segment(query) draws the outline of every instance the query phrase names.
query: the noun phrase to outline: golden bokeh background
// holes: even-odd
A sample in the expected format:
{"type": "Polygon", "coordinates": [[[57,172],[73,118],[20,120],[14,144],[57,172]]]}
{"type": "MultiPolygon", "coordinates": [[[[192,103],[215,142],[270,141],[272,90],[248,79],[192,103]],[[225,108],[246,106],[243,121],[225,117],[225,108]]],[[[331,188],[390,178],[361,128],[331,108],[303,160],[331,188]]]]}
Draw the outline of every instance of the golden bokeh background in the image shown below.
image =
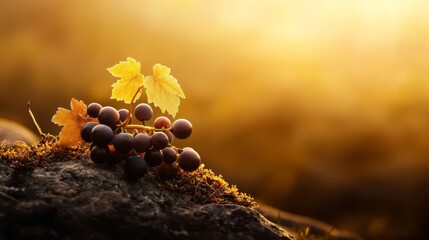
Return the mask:
{"type": "Polygon", "coordinates": [[[140,60],[144,74],[151,74],[152,64],[161,63],[172,68],[172,73],[179,81],[187,97],[181,104],[178,118],[186,118],[194,124],[194,132],[190,140],[174,142],[179,146],[192,146],[200,153],[206,166],[224,175],[226,179],[259,200],[290,212],[301,214],[327,221],[337,227],[353,231],[369,239],[418,239],[429,234],[427,217],[429,213],[429,2],[416,0],[343,1],[339,0],[303,1],[276,0],[218,1],[52,1],[0,1],[0,117],[13,120],[35,130],[26,110],[26,101],[31,100],[33,110],[44,132],[58,133],[59,128],[49,121],[58,106],[67,107],[71,98],[123,108],[124,104],[109,99],[112,84],[115,80],[105,69],[129,56],[140,60]]]}

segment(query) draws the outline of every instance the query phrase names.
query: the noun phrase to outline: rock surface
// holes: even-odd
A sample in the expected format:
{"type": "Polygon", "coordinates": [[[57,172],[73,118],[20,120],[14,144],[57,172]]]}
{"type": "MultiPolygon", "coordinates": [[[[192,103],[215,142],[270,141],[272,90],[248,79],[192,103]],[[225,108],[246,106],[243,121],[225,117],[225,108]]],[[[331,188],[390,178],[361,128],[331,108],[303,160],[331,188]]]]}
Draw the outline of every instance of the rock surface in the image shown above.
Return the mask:
{"type": "Polygon", "coordinates": [[[150,174],[135,183],[130,183],[124,180],[121,166],[110,167],[94,165],[86,158],[78,161],[49,162],[32,170],[17,171],[9,167],[9,163],[4,159],[0,159],[0,239],[294,239],[292,235],[284,229],[269,221],[254,209],[235,204],[198,203],[192,200],[192,194],[185,194],[167,189],[150,174]]]}

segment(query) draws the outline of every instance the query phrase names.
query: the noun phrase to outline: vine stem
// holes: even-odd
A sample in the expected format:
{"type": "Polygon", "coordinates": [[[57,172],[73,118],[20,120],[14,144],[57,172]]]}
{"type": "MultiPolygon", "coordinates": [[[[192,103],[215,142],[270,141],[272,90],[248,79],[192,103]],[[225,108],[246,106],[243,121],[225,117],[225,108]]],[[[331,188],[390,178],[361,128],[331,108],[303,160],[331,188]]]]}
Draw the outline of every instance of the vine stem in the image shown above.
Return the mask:
{"type": "Polygon", "coordinates": [[[45,135],[38,124],[35,118],[35,117],[32,112],[30,106],[30,101],[27,102],[27,107],[30,117],[31,115],[32,120],[36,127],[38,131],[40,136],[43,138],[45,135]]]}
{"type": "Polygon", "coordinates": [[[123,127],[126,129],[137,129],[147,131],[155,131],[155,128],[153,127],[141,125],[135,124],[130,124],[123,127]]]}
{"type": "Polygon", "coordinates": [[[122,128],[126,128],[131,117],[131,113],[133,109],[134,105],[134,102],[137,95],[137,94],[142,90],[143,86],[142,84],[136,91],[132,99],[129,107],[129,111],[127,116],[124,122],[121,123],[117,125],[117,127],[122,128]]]}

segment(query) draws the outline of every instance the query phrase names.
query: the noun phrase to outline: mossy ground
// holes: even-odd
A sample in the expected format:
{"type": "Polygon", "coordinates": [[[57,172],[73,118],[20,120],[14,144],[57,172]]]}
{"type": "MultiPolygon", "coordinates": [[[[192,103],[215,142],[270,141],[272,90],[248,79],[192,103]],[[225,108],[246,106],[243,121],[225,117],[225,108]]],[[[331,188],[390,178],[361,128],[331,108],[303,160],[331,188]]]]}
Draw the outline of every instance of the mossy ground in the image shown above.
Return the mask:
{"type": "Polygon", "coordinates": [[[221,175],[217,175],[210,170],[204,168],[204,164],[200,168],[192,172],[181,172],[177,178],[170,180],[164,182],[164,186],[168,189],[186,194],[192,194],[194,200],[202,203],[237,204],[253,208],[257,206],[257,205],[253,198],[247,194],[238,191],[237,187],[226,182],[221,175]]]}
{"type": "MultiPolygon", "coordinates": [[[[196,203],[204,205],[212,203],[223,204],[235,204],[255,209],[257,205],[253,198],[247,194],[239,191],[236,186],[232,185],[225,181],[221,175],[217,175],[212,171],[201,165],[200,168],[192,172],[187,172],[180,170],[175,178],[168,180],[162,180],[156,169],[152,169],[148,172],[147,177],[138,181],[145,181],[152,179],[158,182],[159,186],[167,190],[191,196],[191,200],[196,203]]],[[[54,137],[49,141],[45,141],[33,146],[29,146],[24,143],[19,142],[9,146],[4,143],[0,143],[0,158],[12,167],[15,171],[23,173],[41,167],[47,166],[52,163],[57,162],[73,161],[82,162],[82,165],[90,167],[94,164],[89,158],[89,151],[88,146],[83,146],[65,147],[58,144],[54,137]]],[[[312,234],[307,226],[307,228],[298,229],[295,233],[295,239],[300,240],[323,240],[332,239],[329,233],[322,236],[312,234]]],[[[120,172],[121,167],[116,167],[116,172],[119,168],[120,172]]]]}
{"type": "MultiPolygon", "coordinates": [[[[163,187],[169,190],[192,196],[192,200],[203,204],[209,203],[228,204],[237,204],[248,207],[255,208],[257,205],[253,198],[247,194],[238,191],[237,187],[226,182],[221,175],[217,175],[202,165],[200,168],[192,172],[179,171],[177,177],[170,180],[162,181],[157,175],[156,170],[151,170],[150,175],[160,182],[163,187]]],[[[88,161],[89,151],[87,146],[81,146],[67,147],[59,145],[54,138],[50,141],[45,141],[33,146],[29,146],[24,143],[16,143],[10,147],[5,144],[0,144],[0,157],[6,160],[15,171],[30,171],[37,167],[41,167],[52,162],[65,161],[88,161]]]]}

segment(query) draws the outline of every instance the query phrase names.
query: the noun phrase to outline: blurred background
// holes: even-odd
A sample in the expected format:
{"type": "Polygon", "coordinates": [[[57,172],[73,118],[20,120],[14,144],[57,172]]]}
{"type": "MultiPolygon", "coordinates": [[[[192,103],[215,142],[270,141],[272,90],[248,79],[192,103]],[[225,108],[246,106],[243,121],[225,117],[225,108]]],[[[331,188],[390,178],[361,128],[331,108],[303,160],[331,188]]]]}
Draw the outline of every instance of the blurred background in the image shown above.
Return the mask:
{"type": "Polygon", "coordinates": [[[309,216],[357,233],[368,239],[424,239],[429,233],[429,104],[429,2],[416,0],[328,1],[249,0],[243,1],[164,1],[44,1],[2,1],[0,7],[0,117],[10,119],[36,131],[26,111],[26,102],[31,99],[33,111],[44,131],[56,134],[61,129],[50,121],[59,106],[68,108],[71,97],[84,100],[87,104],[94,101],[121,108],[126,105],[109,99],[115,79],[105,69],[130,56],[140,60],[143,74],[150,75],[153,63],[161,63],[172,68],[172,73],[179,81],[187,97],[181,104],[177,118],[186,118],[194,124],[194,131],[191,139],[174,142],[179,147],[191,146],[199,152],[205,165],[260,201],[290,212],[309,216]]]}

